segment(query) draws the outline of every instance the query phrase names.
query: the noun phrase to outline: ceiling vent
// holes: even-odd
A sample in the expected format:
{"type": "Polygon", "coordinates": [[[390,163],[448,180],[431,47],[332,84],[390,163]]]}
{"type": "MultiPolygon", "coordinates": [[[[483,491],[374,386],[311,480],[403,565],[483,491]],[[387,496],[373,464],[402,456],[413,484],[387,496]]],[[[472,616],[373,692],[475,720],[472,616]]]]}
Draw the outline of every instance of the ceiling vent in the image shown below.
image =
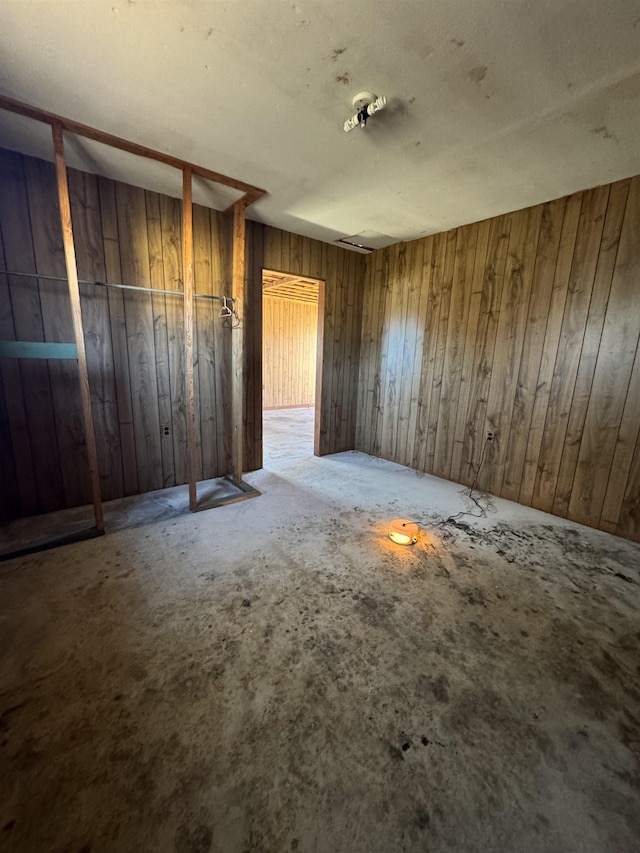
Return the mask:
{"type": "Polygon", "coordinates": [[[336,244],[345,246],[355,251],[368,254],[378,249],[380,249],[398,242],[398,238],[394,237],[372,230],[359,232],[355,235],[342,237],[335,241],[336,244]]]}

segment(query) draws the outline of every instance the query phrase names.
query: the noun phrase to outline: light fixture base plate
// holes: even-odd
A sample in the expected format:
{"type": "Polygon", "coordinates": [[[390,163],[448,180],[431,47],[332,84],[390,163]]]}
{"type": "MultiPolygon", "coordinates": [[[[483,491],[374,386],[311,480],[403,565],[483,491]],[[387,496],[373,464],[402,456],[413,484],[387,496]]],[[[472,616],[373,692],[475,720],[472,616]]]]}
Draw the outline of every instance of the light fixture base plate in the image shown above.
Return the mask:
{"type": "Polygon", "coordinates": [[[372,103],[376,100],[376,95],[368,91],[363,91],[356,94],[352,99],[352,105],[355,110],[358,111],[372,103]]]}

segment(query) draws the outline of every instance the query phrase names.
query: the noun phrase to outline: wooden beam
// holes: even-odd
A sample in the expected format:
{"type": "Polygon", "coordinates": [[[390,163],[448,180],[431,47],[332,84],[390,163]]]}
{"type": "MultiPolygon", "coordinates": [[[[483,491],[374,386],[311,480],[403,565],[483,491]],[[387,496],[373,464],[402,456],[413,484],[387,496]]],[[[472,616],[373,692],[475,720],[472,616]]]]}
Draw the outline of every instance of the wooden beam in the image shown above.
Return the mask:
{"type": "Polygon", "coordinates": [[[97,532],[104,533],[104,520],[101,499],[96,443],[91,406],[91,401],[77,270],[72,224],[69,191],[66,166],[64,156],[63,129],[62,125],[54,122],[52,128],[55,156],[55,164],[65,258],[72,317],[77,353],[81,398],[95,520],[97,532]]]}
{"type": "Polygon", "coordinates": [[[247,206],[266,194],[265,190],[205,168],[114,135],[5,96],[0,95],[0,108],[29,118],[49,124],[53,127],[57,126],[62,130],[108,145],[138,156],[164,163],[182,171],[188,167],[192,174],[246,193],[242,200],[247,206]]]}
{"type": "Polygon", "coordinates": [[[321,432],[322,422],[322,392],[323,382],[324,348],[325,302],[325,280],[318,280],[318,307],[316,353],[316,373],[314,427],[314,455],[318,456],[322,455],[322,436],[321,432]]]}
{"type": "Polygon", "coordinates": [[[194,378],[194,343],[193,339],[194,321],[193,276],[193,216],[192,193],[192,173],[189,165],[183,168],[183,205],[182,228],[184,296],[185,391],[188,483],[189,489],[189,506],[191,511],[197,511],[196,483],[196,442],[195,419],[194,378]]]}
{"type": "Polygon", "coordinates": [[[245,256],[246,224],[245,215],[246,205],[242,198],[233,207],[232,276],[232,295],[234,299],[234,308],[237,313],[238,324],[233,330],[232,361],[232,475],[237,483],[241,482],[243,469],[243,393],[244,373],[243,369],[244,351],[245,256]]]}

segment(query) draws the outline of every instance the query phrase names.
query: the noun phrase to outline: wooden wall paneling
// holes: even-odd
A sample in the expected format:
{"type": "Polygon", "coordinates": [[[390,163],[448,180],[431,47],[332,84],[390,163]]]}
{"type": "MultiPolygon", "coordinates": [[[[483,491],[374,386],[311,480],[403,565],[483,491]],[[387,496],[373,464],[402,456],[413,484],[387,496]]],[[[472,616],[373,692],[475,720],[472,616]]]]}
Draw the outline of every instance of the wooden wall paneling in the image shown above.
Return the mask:
{"type": "Polygon", "coordinates": [[[395,276],[400,287],[399,323],[396,332],[398,344],[395,378],[395,386],[397,417],[394,446],[392,447],[390,456],[400,462],[406,459],[411,399],[411,375],[409,371],[415,345],[415,336],[410,340],[410,330],[413,325],[413,317],[416,311],[416,303],[419,296],[419,290],[416,286],[415,278],[411,274],[411,265],[414,253],[411,245],[406,243],[397,244],[395,255],[396,267],[395,276]]]}
{"type": "MultiPolygon", "coordinates": [[[[31,514],[37,512],[37,495],[26,413],[20,378],[20,360],[10,359],[0,359],[0,478],[3,486],[0,490],[0,524],[24,514],[31,514]],[[16,465],[22,463],[19,478],[16,465]]],[[[0,273],[0,341],[15,340],[15,335],[8,277],[0,273]]],[[[2,237],[2,223],[0,220],[0,269],[7,269],[2,237]]]]}
{"type": "MultiPolygon", "coordinates": [[[[232,334],[231,324],[224,324],[219,316],[221,304],[217,302],[214,306],[213,328],[214,336],[214,361],[217,379],[216,384],[216,413],[215,418],[218,461],[218,475],[223,476],[231,471],[231,433],[232,427],[231,412],[232,372],[231,356],[232,334]]],[[[212,262],[213,288],[216,295],[231,296],[231,263],[232,219],[219,212],[211,211],[212,262]]],[[[261,293],[260,305],[256,307],[250,295],[245,301],[245,328],[247,337],[245,351],[250,352],[251,339],[250,335],[255,333],[252,325],[257,311],[261,311],[261,293]]],[[[249,426],[245,422],[245,444],[250,442],[256,431],[255,420],[249,426]]],[[[252,375],[248,375],[248,361],[244,368],[245,383],[252,381],[252,375]]],[[[259,427],[261,430],[261,418],[259,418],[259,427]]],[[[261,328],[256,334],[261,335],[261,328]]]]}
{"type": "MultiPolygon", "coordinates": [[[[90,502],[91,496],[82,405],[79,390],[78,363],[70,360],[50,360],[48,365],[55,424],[53,432],[57,440],[64,494],[63,506],[76,506],[90,502]]],[[[25,173],[36,270],[44,275],[66,276],[65,262],[54,169],[51,163],[32,158],[25,158],[25,173]]],[[[64,282],[40,280],[40,302],[45,340],[53,342],[69,342],[74,340],[70,301],[64,282]]]]}
{"type": "Polygon", "coordinates": [[[637,442],[629,473],[625,494],[615,532],[619,535],[627,537],[635,541],[640,541],[640,441],[637,442]]]}
{"type": "Polygon", "coordinates": [[[365,303],[371,304],[371,311],[367,326],[363,325],[361,372],[362,379],[366,384],[361,398],[363,402],[358,421],[360,435],[356,447],[368,453],[379,453],[379,432],[378,417],[380,410],[380,401],[381,379],[380,375],[381,357],[381,350],[384,333],[387,288],[383,273],[383,264],[387,254],[385,249],[366,257],[365,303]],[[370,328],[370,334],[366,334],[366,328],[370,328]]]}
{"type": "Polygon", "coordinates": [[[442,275],[438,268],[442,263],[443,254],[446,249],[446,242],[442,234],[427,238],[429,246],[426,253],[430,259],[429,266],[423,266],[423,287],[427,287],[428,291],[421,366],[421,376],[419,388],[416,445],[414,449],[414,465],[418,470],[427,471],[427,449],[429,438],[430,410],[434,377],[434,369],[436,357],[437,337],[440,309],[442,275]]]}
{"type": "MultiPolygon", "coordinates": [[[[633,469],[634,454],[640,447],[640,342],[636,352],[616,443],[598,527],[609,532],[630,536],[638,532],[631,529],[626,531],[621,523],[623,503],[633,469]]],[[[637,487],[634,493],[636,500],[640,502],[640,491],[637,487]]]]}
{"type": "MultiPolygon", "coordinates": [[[[120,497],[125,493],[119,428],[116,383],[114,368],[115,361],[110,330],[109,294],[106,288],[80,283],[83,323],[97,451],[101,496],[104,501],[120,497]]],[[[97,177],[74,170],[68,170],[69,185],[78,276],[87,280],[106,281],[106,273],[98,181],[97,177]]]]}
{"type": "Polygon", "coordinates": [[[419,351],[416,355],[418,373],[417,384],[417,405],[415,419],[415,435],[413,445],[412,467],[424,471],[424,465],[428,427],[429,401],[430,399],[426,392],[428,367],[433,337],[431,333],[430,316],[434,309],[434,292],[432,286],[432,281],[436,263],[435,254],[437,247],[435,237],[431,236],[422,240],[423,246],[423,261],[420,273],[422,301],[423,308],[421,325],[419,329],[419,351]]]}
{"type": "Polygon", "coordinates": [[[494,439],[486,445],[486,467],[484,485],[491,493],[500,493],[507,456],[511,422],[524,340],[543,206],[539,205],[513,214],[493,361],[483,440],[489,430],[494,431],[494,439]]]}
{"type": "Polygon", "coordinates": [[[325,364],[330,369],[329,400],[328,447],[334,449],[341,446],[341,420],[342,416],[341,397],[341,381],[343,374],[343,361],[344,351],[341,333],[342,319],[344,315],[344,284],[346,276],[345,268],[348,262],[345,252],[335,248],[335,273],[333,278],[331,312],[327,314],[327,318],[331,340],[330,357],[325,364]]]}
{"type": "Polygon", "coordinates": [[[360,325],[362,310],[362,278],[364,265],[359,255],[350,251],[348,258],[348,275],[345,285],[345,293],[346,311],[343,319],[342,336],[344,344],[343,362],[345,371],[342,381],[342,403],[341,450],[353,449],[355,442],[355,430],[357,402],[357,378],[360,350],[360,325]]]}
{"type": "Polygon", "coordinates": [[[331,452],[333,437],[330,433],[334,416],[332,396],[332,381],[334,366],[334,341],[337,267],[340,250],[332,246],[326,246],[326,266],[323,327],[321,378],[321,403],[317,434],[317,448],[320,456],[331,452]]]}
{"type": "MultiPolygon", "coordinates": [[[[160,426],[160,441],[162,472],[162,486],[166,487],[176,484],[175,465],[172,431],[172,412],[169,343],[166,297],[162,294],[154,293],[151,297],[157,390],[158,415],[160,426]]],[[[149,258],[149,279],[151,287],[158,290],[171,289],[171,284],[165,282],[164,269],[162,224],[159,194],[146,190],[145,195],[147,234],[149,258]]]]}
{"type": "Polygon", "coordinates": [[[553,376],[540,456],[539,468],[533,499],[534,506],[545,511],[552,511],[554,503],[569,417],[590,301],[609,192],[608,186],[586,191],[583,195],[582,207],[575,244],[563,319],[553,376]]]}
{"type": "Polygon", "coordinates": [[[564,311],[583,196],[578,193],[567,198],[565,207],[560,240],[553,277],[553,284],[537,383],[536,394],[528,437],[519,501],[527,505],[533,504],[535,492],[539,485],[542,461],[541,456],[545,431],[546,418],[550,403],[552,385],[557,352],[560,339],[564,311]]]}
{"type": "MultiPolygon", "coordinates": [[[[599,523],[630,385],[640,334],[640,253],[638,249],[638,236],[640,232],[640,179],[635,178],[630,186],[598,356],[570,501],[571,518],[591,526],[599,523]]],[[[630,445],[633,437],[637,437],[637,426],[630,423],[632,416],[625,425],[624,444],[630,445]]],[[[632,400],[629,412],[633,414],[636,410],[636,401],[632,400]]],[[[630,460],[632,449],[629,445],[626,450],[630,460]]]]}
{"type": "MultiPolygon", "coordinates": [[[[42,360],[21,360],[19,367],[20,381],[27,420],[32,469],[34,473],[37,493],[36,512],[49,512],[64,506],[64,494],[60,459],[55,428],[54,409],[48,364],[42,360]]],[[[0,184],[3,188],[0,198],[0,223],[7,269],[18,272],[35,272],[36,266],[32,241],[29,237],[31,228],[23,157],[11,152],[3,152],[0,162],[0,184]]],[[[9,287],[16,340],[41,341],[45,340],[40,301],[40,291],[37,279],[9,276],[9,287]]],[[[18,470],[29,463],[25,458],[16,462],[18,470]]],[[[11,412],[14,403],[13,393],[8,403],[11,412]]],[[[27,445],[23,442],[14,448],[25,450],[27,445]]]]}
{"type": "MultiPolygon", "coordinates": [[[[171,486],[188,481],[186,407],[184,348],[184,309],[183,300],[180,296],[165,295],[165,305],[168,346],[168,359],[167,364],[170,387],[170,405],[169,420],[171,427],[171,439],[173,455],[173,480],[169,467],[162,470],[166,486],[171,486]]],[[[183,290],[182,272],[181,201],[162,195],[159,197],[163,275],[165,290],[183,290]]]]}
{"type": "MultiPolygon", "coordinates": [[[[611,186],[601,240],[598,250],[597,263],[576,379],[554,501],[553,512],[563,516],[567,515],[573,487],[576,468],[600,345],[603,327],[629,188],[629,181],[624,181],[611,186]]],[[[585,276],[581,275],[581,286],[585,286],[585,276]]]]}
{"type": "Polygon", "coordinates": [[[547,321],[551,301],[555,267],[560,243],[566,200],[564,198],[542,205],[539,235],[523,344],[510,424],[501,494],[512,500],[518,500],[522,483],[527,446],[527,438],[533,415],[537,391],[538,377],[543,351],[547,321]]]}
{"type": "Polygon", "coordinates": [[[471,225],[457,230],[455,251],[453,261],[451,297],[445,343],[445,358],[443,366],[434,462],[434,471],[443,477],[450,478],[455,442],[455,429],[460,392],[462,371],[472,286],[474,262],[478,236],[478,225],[471,225]]]}
{"type": "Polygon", "coordinates": [[[409,334],[409,340],[414,338],[413,355],[408,366],[408,372],[410,376],[410,399],[407,444],[404,464],[411,467],[414,463],[417,438],[422,357],[425,339],[426,312],[428,303],[429,287],[429,278],[424,282],[424,272],[430,265],[432,241],[422,239],[412,243],[412,254],[410,262],[409,274],[415,276],[415,285],[417,292],[417,300],[412,320],[413,324],[409,334]]]}
{"type": "MultiPolygon", "coordinates": [[[[196,447],[200,450],[197,457],[199,464],[197,480],[207,479],[217,476],[219,470],[216,431],[217,367],[215,363],[215,326],[220,308],[211,300],[196,299],[194,304],[195,320],[194,342],[196,355],[195,386],[197,436],[196,447]]],[[[212,248],[210,210],[194,204],[193,210],[194,278],[194,292],[212,295],[214,291],[212,280],[212,248]]]]}
{"type": "Polygon", "coordinates": [[[370,255],[365,259],[364,296],[362,314],[359,373],[356,428],[356,449],[363,449],[370,422],[365,421],[365,413],[370,392],[368,379],[374,342],[372,331],[372,327],[374,315],[373,304],[374,293],[372,289],[370,255]]]}
{"type": "Polygon", "coordinates": [[[477,329],[469,401],[469,405],[463,450],[463,459],[461,471],[461,482],[472,485],[475,481],[483,487],[484,468],[480,469],[485,440],[484,429],[495,347],[511,226],[511,220],[508,215],[491,219],[487,251],[484,266],[483,286],[480,307],[480,317],[477,329]]]}
{"type": "MultiPolygon", "coordinates": [[[[163,482],[157,378],[155,367],[156,354],[155,349],[153,305],[151,295],[125,291],[125,312],[131,384],[133,420],[138,470],[138,483],[141,493],[162,488],[163,482]]],[[[150,273],[144,190],[122,184],[116,184],[116,198],[121,266],[123,283],[150,288],[150,273]]]]}
{"type": "MultiPolygon", "coordinates": [[[[473,272],[468,284],[470,290],[468,316],[460,381],[459,399],[457,408],[450,475],[451,479],[461,481],[461,471],[469,402],[472,377],[474,355],[479,319],[489,235],[489,220],[479,223],[473,259],[473,272]]],[[[470,272],[467,268],[466,275],[470,272]]],[[[471,440],[475,438],[475,433],[471,440]]]]}
{"type": "Polygon", "coordinates": [[[590,334],[590,319],[593,326],[594,312],[606,305],[609,287],[605,286],[606,294],[598,292],[599,281],[596,276],[611,187],[607,186],[589,192],[585,200],[588,204],[591,193],[595,195],[597,205],[592,227],[589,228],[584,251],[581,246],[580,233],[576,246],[574,265],[578,267],[577,286],[588,294],[589,301],[584,320],[584,330],[581,337],[576,370],[572,376],[574,380],[571,402],[556,484],[552,511],[558,515],[566,516],[571,495],[584,421],[590,394],[593,368],[589,363],[595,337],[600,338],[600,331],[596,329],[594,335],[590,334]]]}
{"type": "Polygon", "coordinates": [[[291,261],[290,242],[291,234],[286,231],[281,231],[280,238],[280,265],[279,269],[285,272],[293,272],[290,268],[291,261]]]}
{"type": "MultiPolygon", "coordinates": [[[[123,291],[107,288],[107,297],[109,309],[111,346],[113,360],[118,418],[120,451],[122,459],[122,474],[125,496],[139,493],[137,454],[134,431],[131,380],[125,311],[125,297],[123,291]]],[[[115,190],[115,184],[108,179],[98,177],[98,185],[105,264],[105,278],[107,282],[122,283],[122,276],[115,190]]]]}
{"type": "Polygon", "coordinates": [[[491,493],[515,499],[640,541],[640,289],[640,177],[584,192],[416,242],[405,249],[408,273],[397,262],[401,247],[394,246],[373,254],[367,261],[358,394],[357,447],[470,485],[485,452],[485,460],[476,485],[491,493]],[[416,295],[409,280],[420,266],[415,252],[422,249],[431,274],[423,274],[424,335],[412,326],[416,295]],[[390,297],[386,305],[373,283],[376,267],[386,281],[390,297]],[[399,375],[406,379],[412,364],[420,369],[409,381],[410,390],[397,388],[399,375]],[[402,349],[393,347],[396,330],[403,336],[402,349]],[[381,405],[376,422],[372,403],[377,395],[381,405]],[[487,445],[486,430],[494,430],[497,439],[487,445]],[[390,451],[389,435],[396,437],[390,451]]]}
{"type": "Polygon", "coordinates": [[[305,240],[302,236],[293,233],[289,235],[289,258],[287,270],[292,273],[303,275],[308,274],[303,267],[303,244],[305,240]]]}
{"type": "Polygon", "coordinates": [[[326,255],[327,245],[316,240],[305,241],[305,245],[310,242],[309,261],[308,271],[308,275],[312,277],[324,280],[325,276],[326,262],[326,255]]]}
{"type": "Polygon", "coordinates": [[[385,305],[384,330],[382,342],[382,352],[380,362],[380,386],[381,390],[376,451],[376,455],[388,459],[392,457],[395,447],[394,408],[396,397],[396,373],[398,357],[398,349],[401,345],[398,327],[401,307],[398,297],[399,290],[395,274],[397,266],[397,249],[395,245],[385,249],[383,273],[387,286],[385,305]]]}
{"type": "Polygon", "coordinates": [[[264,334],[263,338],[264,392],[264,408],[282,408],[290,406],[313,406],[315,398],[315,375],[317,320],[317,305],[274,297],[264,293],[264,334]]]}
{"type": "Polygon", "coordinates": [[[447,334],[453,282],[453,273],[455,258],[456,244],[459,228],[446,233],[442,242],[442,253],[435,271],[439,289],[440,305],[437,323],[437,330],[434,326],[435,348],[427,438],[426,456],[428,470],[435,472],[441,468],[440,460],[436,458],[436,444],[438,428],[440,421],[440,404],[442,389],[442,378],[445,360],[447,334]]]}

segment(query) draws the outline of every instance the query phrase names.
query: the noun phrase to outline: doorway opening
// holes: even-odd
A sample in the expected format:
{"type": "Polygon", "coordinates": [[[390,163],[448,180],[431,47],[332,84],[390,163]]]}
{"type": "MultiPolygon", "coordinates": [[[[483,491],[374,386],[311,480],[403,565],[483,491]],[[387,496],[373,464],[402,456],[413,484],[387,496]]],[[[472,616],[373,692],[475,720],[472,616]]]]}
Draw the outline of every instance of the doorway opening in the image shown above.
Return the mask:
{"type": "Polygon", "coordinates": [[[319,452],[319,416],[322,363],[321,348],[324,307],[324,282],[313,278],[269,270],[262,270],[263,316],[262,353],[263,370],[263,463],[265,467],[304,458],[319,452]]]}

